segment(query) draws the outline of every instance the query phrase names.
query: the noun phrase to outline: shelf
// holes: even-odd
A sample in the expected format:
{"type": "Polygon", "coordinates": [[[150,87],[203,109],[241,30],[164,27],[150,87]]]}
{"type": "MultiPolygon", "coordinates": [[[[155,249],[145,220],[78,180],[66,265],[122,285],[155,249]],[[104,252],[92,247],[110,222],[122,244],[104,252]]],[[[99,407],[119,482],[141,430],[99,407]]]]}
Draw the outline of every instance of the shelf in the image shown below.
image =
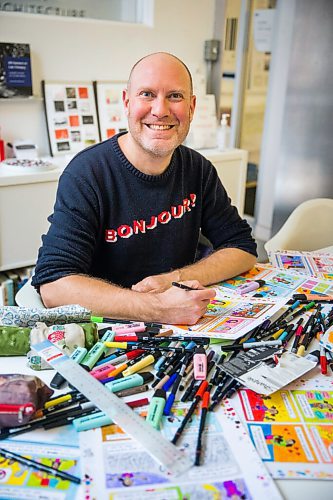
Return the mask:
{"type": "Polygon", "coordinates": [[[35,102],[39,102],[43,101],[43,98],[39,96],[31,96],[29,97],[22,97],[4,98],[0,98],[0,103],[6,103],[4,102],[18,103],[35,102]]]}

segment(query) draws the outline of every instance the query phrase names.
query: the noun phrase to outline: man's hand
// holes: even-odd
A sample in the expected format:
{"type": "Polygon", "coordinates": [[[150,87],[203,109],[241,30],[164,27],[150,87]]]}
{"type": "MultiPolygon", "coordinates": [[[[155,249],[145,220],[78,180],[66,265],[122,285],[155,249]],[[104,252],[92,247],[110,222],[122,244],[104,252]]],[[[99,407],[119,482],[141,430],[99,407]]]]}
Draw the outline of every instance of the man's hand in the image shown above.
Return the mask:
{"type": "Polygon", "coordinates": [[[132,286],[132,290],[134,291],[146,293],[149,292],[162,292],[166,290],[172,286],[172,281],[179,281],[179,271],[172,271],[174,272],[165,273],[158,275],[149,276],[145,278],[141,281],[132,286]]]}
{"type": "Polygon", "coordinates": [[[209,302],[215,296],[216,292],[213,288],[204,288],[197,280],[188,280],[183,282],[194,290],[188,291],[172,286],[164,292],[154,294],[154,298],[157,298],[160,304],[159,308],[161,320],[163,323],[174,324],[182,324],[193,325],[206,313],[209,302]]]}

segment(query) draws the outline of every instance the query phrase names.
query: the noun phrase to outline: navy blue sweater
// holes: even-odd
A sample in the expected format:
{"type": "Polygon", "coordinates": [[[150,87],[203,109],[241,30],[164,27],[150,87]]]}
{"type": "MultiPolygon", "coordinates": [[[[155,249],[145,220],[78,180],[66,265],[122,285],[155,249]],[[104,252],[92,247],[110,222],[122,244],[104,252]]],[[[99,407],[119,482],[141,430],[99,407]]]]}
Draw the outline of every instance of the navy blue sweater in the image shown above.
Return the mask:
{"type": "Polygon", "coordinates": [[[215,167],[199,153],[181,145],[175,150],[170,164],[164,173],[156,176],[144,174],[138,170],[126,159],[118,145],[118,135],[79,153],[66,168],[60,178],[54,212],[49,218],[51,224],[47,234],[42,237],[43,244],[40,249],[33,284],[38,289],[40,285],[68,275],[83,274],[103,278],[125,287],[129,287],[146,277],[186,266],[194,262],[200,232],[209,239],[215,249],[230,247],[239,248],[256,256],[256,245],[251,235],[251,229],[245,220],[241,219],[236,208],[232,206],[226,192],[219,179],[215,167]]]}

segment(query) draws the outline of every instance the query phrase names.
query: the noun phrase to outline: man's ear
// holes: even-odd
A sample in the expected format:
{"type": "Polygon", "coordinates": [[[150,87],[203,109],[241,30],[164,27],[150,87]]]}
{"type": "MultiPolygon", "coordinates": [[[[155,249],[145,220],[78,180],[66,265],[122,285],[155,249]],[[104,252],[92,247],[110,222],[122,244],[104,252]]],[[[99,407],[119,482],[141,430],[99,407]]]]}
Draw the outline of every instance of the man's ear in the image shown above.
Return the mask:
{"type": "Polygon", "coordinates": [[[126,116],[128,116],[128,107],[129,103],[128,90],[126,89],[124,89],[122,93],[122,99],[125,112],[126,116]]]}
{"type": "Polygon", "coordinates": [[[193,119],[194,113],[196,105],[196,96],[194,95],[192,95],[190,99],[190,123],[193,119]]]}

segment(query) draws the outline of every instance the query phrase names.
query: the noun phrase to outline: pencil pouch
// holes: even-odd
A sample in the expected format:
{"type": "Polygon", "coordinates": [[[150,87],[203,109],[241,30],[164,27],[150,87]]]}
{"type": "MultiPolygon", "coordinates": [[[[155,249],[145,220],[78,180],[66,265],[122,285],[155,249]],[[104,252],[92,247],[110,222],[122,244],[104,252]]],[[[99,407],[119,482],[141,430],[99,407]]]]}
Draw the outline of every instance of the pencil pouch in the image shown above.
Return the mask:
{"type": "MultiPolygon", "coordinates": [[[[30,349],[30,338],[31,328],[27,328],[11,326],[0,326],[0,356],[15,356],[26,355],[30,349]]],[[[79,337],[83,347],[85,347],[89,350],[98,340],[98,334],[97,325],[94,323],[84,323],[80,324],[73,324],[72,326],[80,332],[79,337]]],[[[71,325],[56,325],[48,329],[45,324],[42,324],[47,331],[49,330],[55,332],[63,329],[70,330],[71,325]]],[[[71,335],[68,344],[74,351],[75,347],[75,341],[73,344],[73,338],[71,335]]],[[[58,336],[55,333],[50,340],[53,341],[58,336]]],[[[43,339],[48,338],[47,335],[43,339]]]]}
{"type": "Polygon", "coordinates": [[[7,427],[16,427],[28,423],[33,417],[38,409],[42,408],[44,404],[52,395],[54,391],[41,381],[38,377],[34,376],[18,374],[4,374],[0,376],[0,428],[7,427]]]}
{"type": "Polygon", "coordinates": [[[26,327],[32,328],[39,322],[43,322],[49,325],[57,324],[76,323],[90,321],[91,311],[79,305],[66,305],[48,309],[42,308],[32,308],[13,306],[8,306],[0,307],[0,325],[26,327]]]}

